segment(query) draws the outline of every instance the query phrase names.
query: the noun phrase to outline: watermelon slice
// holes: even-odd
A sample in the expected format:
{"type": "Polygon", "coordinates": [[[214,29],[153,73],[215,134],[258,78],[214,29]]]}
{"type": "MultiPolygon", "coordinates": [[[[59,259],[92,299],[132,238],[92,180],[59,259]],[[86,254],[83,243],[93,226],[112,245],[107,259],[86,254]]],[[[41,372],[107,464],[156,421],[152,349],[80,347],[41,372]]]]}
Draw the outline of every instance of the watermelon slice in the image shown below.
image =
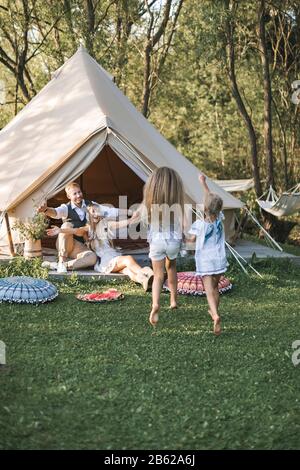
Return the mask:
{"type": "Polygon", "coordinates": [[[85,294],[77,294],[76,297],[79,300],[89,302],[100,302],[111,301],[122,300],[124,297],[124,295],[116,289],[112,288],[108,290],[103,292],[96,292],[85,294]]]}

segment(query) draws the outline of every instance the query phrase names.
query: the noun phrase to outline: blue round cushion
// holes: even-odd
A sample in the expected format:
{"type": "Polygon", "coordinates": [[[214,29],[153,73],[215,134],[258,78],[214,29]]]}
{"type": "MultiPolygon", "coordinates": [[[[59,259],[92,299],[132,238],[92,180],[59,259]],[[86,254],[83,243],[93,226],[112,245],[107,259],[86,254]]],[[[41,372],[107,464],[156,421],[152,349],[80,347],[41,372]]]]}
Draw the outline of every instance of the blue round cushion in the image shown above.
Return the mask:
{"type": "Polygon", "coordinates": [[[17,276],[15,277],[0,278],[0,302],[21,303],[28,303],[35,304],[44,303],[52,300],[57,297],[58,293],[57,288],[51,283],[43,279],[39,279],[25,276],[17,276]]]}

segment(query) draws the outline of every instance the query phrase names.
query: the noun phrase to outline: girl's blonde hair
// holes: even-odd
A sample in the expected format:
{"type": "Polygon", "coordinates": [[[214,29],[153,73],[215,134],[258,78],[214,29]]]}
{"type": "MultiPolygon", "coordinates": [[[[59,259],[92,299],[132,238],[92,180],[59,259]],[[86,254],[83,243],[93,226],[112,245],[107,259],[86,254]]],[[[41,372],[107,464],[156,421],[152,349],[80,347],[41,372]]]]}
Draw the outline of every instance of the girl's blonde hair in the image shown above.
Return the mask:
{"type": "Polygon", "coordinates": [[[152,204],[160,205],[165,204],[171,207],[174,204],[179,205],[183,213],[184,205],[184,192],[182,179],[176,171],[168,167],[160,167],[154,171],[147,181],[144,187],[144,198],[143,202],[147,211],[148,217],[150,217],[152,204]]]}
{"type": "Polygon", "coordinates": [[[222,209],[223,205],[223,201],[220,196],[214,193],[209,193],[205,198],[204,211],[210,216],[218,217],[220,212],[222,209]]]}

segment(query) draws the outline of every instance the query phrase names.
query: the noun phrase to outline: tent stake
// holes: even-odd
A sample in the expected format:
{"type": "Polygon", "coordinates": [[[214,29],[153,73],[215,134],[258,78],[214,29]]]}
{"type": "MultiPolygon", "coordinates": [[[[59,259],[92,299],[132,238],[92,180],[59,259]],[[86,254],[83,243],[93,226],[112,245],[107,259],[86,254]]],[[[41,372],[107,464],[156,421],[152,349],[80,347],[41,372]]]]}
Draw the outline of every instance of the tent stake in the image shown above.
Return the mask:
{"type": "Polygon", "coordinates": [[[12,257],[16,256],[16,253],[15,253],[13,241],[11,231],[8,214],[6,212],[5,215],[5,219],[7,231],[9,247],[10,253],[12,257]]]}

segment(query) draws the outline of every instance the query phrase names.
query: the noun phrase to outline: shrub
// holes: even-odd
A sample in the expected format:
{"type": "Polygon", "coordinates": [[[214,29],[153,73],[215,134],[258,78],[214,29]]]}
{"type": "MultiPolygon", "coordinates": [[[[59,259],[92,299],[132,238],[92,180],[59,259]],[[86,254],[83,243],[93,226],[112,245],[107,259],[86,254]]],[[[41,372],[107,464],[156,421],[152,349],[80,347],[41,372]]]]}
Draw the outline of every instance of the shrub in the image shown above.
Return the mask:
{"type": "Polygon", "coordinates": [[[28,276],[38,278],[44,278],[44,279],[48,277],[48,269],[41,267],[42,261],[40,258],[35,258],[28,260],[20,256],[17,256],[11,260],[8,264],[0,264],[0,277],[21,276],[28,276]]]}
{"type": "Polygon", "coordinates": [[[47,218],[41,213],[37,213],[32,218],[25,221],[17,221],[12,228],[13,230],[17,230],[24,239],[29,240],[37,240],[42,239],[44,235],[49,223],[47,218]]]}

